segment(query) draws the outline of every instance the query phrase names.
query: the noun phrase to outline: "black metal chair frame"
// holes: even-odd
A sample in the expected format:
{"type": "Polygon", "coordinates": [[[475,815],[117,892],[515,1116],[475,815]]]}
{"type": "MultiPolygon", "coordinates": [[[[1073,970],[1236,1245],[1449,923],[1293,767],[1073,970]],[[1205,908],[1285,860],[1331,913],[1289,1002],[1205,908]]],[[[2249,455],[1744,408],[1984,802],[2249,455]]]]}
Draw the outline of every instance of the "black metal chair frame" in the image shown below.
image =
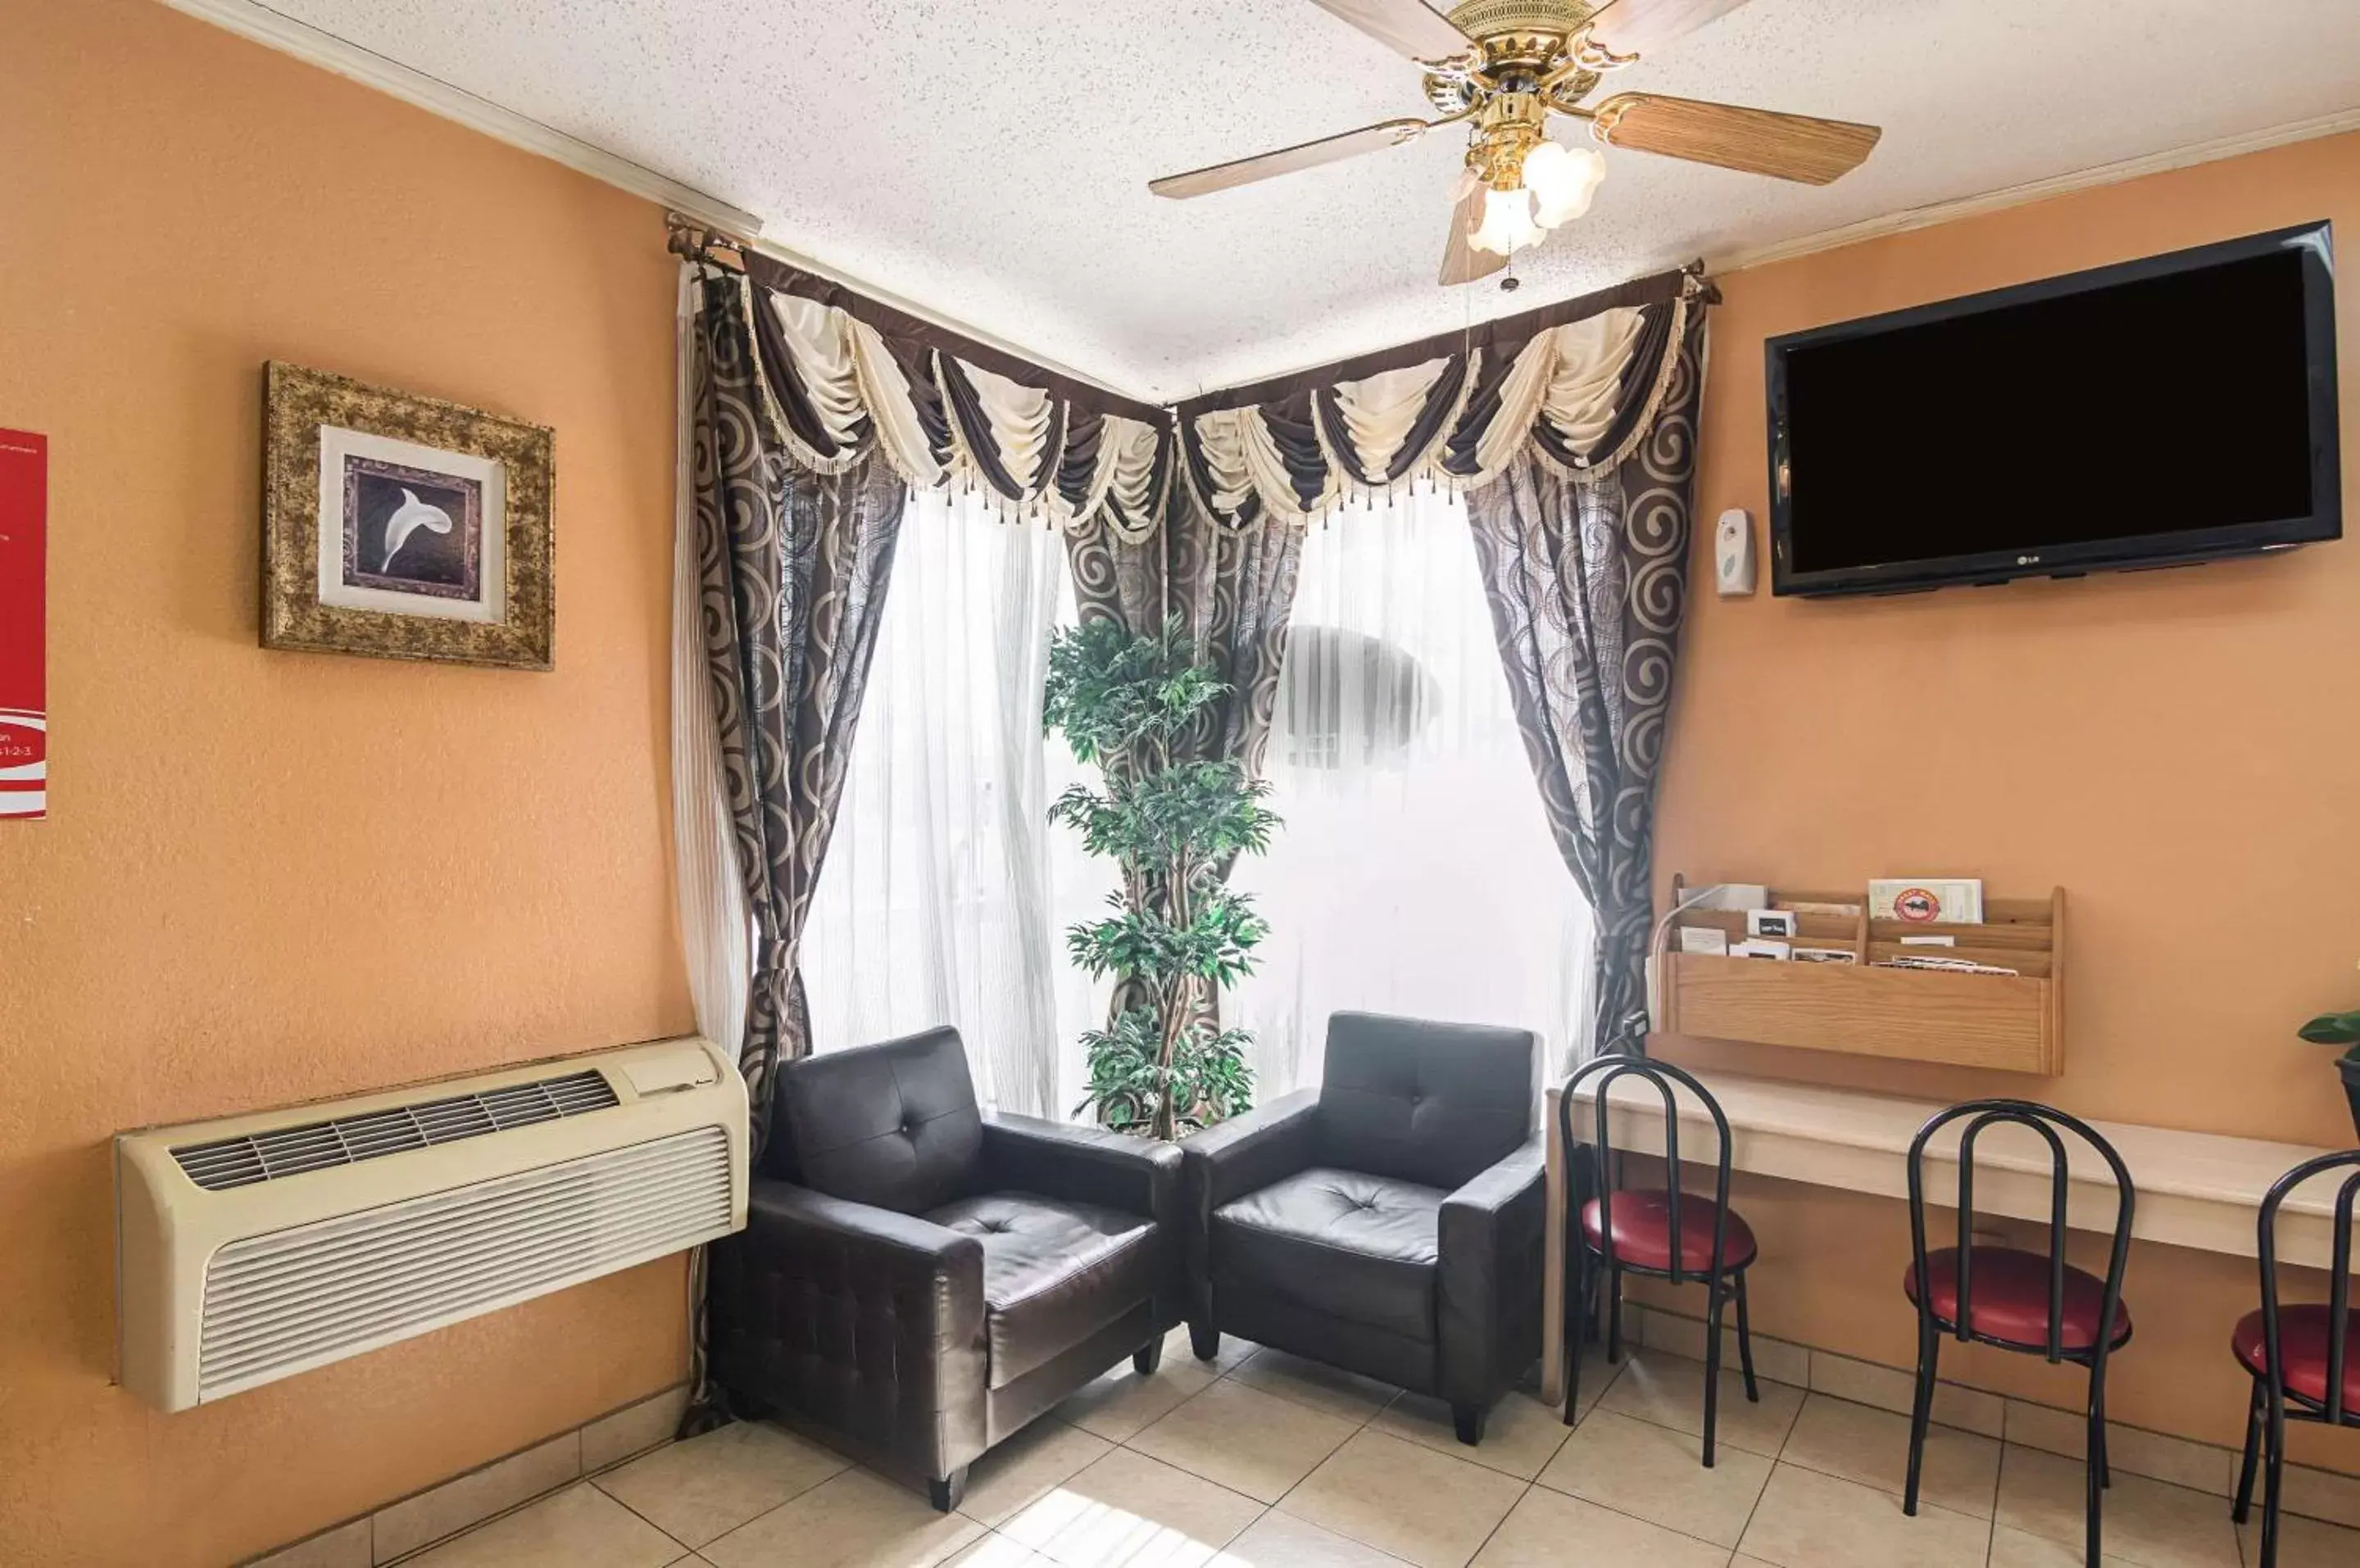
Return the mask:
{"type": "Polygon", "coordinates": [[[1915,1517],[1942,1335],[2024,1353],[2042,1353],[2051,1364],[2069,1362],[2089,1369],[2086,1562],[2089,1568],[2101,1568],[2102,1493],[2112,1482],[2106,1453],[2104,1385],[2109,1355],[2130,1337],[2114,1335],[2136,1197],[2127,1168],[2109,1143],[2083,1122],[2066,1113],[2033,1102],[1995,1097],[1961,1103],[1934,1116],[1919,1130],[1909,1148],[1907,1171],[1920,1341],[1903,1512],[1915,1517]],[[1971,1331],[1974,1145],[1984,1127],[2002,1123],[2027,1127],[2044,1140],[2050,1153],[2049,1280],[2047,1341],[2040,1346],[1971,1331]],[[2061,1345],[2070,1166],[2058,1127],[2072,1132],[2096,1151],[2111,1170],[2117,1190],[2116,1221],[2098,1323],[2089,1348],[2070,1350],[2061,1345]],[[1935,1312],[1927,1249],[1923,1165],[1924,1152],[1934,1133],[1953,1121],[1972,1116],[1959,1144],[1957,1203],[1958,1302],[1956,1322],[1945,1322],[1935,1312]]]}
{"type": "MultiPolygon", "coordinates": [[[[1678,1111],[1673,1083],[1688,1088],[1711,1116],[1719,1138],[1714,1199],[1716,1213],[1709,1269],[1700,1275],[1707,1288],[1707,1338],[1702,1465],[1714,1465],[1723,1304],[1733,1295],[1743,1385],[1748,1401],[1760,1402],[1751,1347],[1745,1268],[1725,1266],[1732,1167],[1731,1130],[1724,1114],[1710,1093],[1691,1075],[1674,1064],[1642,1057],[1613,1055],[1596,1058],[1573,1073],[1559,1093],[1559,1141],[1571,1169],[1575,1091],[1594,1076],[1595,1135],[1591,1146],[1601,1218],[1598,1279],[1605,1292],[1608,1360],[1620,1361],[1621,1275],[1627,1272],[1683,1285],[1700,1276],[1682,1264],[1682,1202],[1670,1203],[1668,1269],[1656,1269],[1616,1258],[1613,1248],[1612,1198],[1619,1185],[1609,1126],[1610,1090],[1624,1075],[1644,1079],[1660,1093],[1665,1113],[1666,1192],[1675,1196],[1683,1192],[1678,1111]]],[[[1564,1212],[1567,1279],[1562,1291],[1566,1396],[1564,1423],[1570,1426],[1578,1421],[1580,1351],[1590,1336],[1591,1249],[1584,1234],[1580,1204],[1569,1191],[1564,1212]]]]}
{"type": "Polygon", "coordinates": [[[2360,1149],[2317,1157],[2290,1170],[2272,1186],[2260,1207],[2257,1227],[2266,1371],[2255,1376],[2238,1488],[2231,1517],[2240,1525],[2247,1520],[2257,1460],[2267,1453],[2261,1568],[2275,1568],[2280,1512],[2280,1493],[2287,1420],[2360,1428],[2360,1409],[2348,1408],[2344,1398],[2350,1312],[2355,1200],[2360,1200],[2360,1149]],[[2277,1271],[2276,1223],[2280,1204],[2293,1190],[2317,1175],[2345,1166],[2354,1169],[2338,1191],[2333,1217],[2334,1239],[2331,1270],[2329,1362],[2323,1400],[2314,1400],[2284,1387],[2277,1271]]]}

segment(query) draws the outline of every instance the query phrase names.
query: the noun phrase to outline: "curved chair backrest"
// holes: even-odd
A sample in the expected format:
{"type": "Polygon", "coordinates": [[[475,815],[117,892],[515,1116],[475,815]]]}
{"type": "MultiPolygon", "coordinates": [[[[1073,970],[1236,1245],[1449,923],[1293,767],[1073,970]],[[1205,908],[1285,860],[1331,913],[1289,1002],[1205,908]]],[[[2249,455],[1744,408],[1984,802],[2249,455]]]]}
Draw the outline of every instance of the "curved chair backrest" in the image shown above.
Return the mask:
{"type": "Polygon", "coordinates": [[[2276,1224],[2280,1204],[2296,1187],[2329,1171],[2348,1167],[2354,1171],[2340,1186],[2333,1214],[2334,1237],[2332,1258],[2329,1347],[2324,1418],[2330,1424],[2344,1424],[2348,1418],[2360,1421],[2360,1411],[2347,1410],[2344,1399],[2350,1312],[2355,1199],[2360,1199],[2360,1149],[2321,1156],[2295,1167],[2275,1182],[2261,1205],[2258,1221],[2258,1250],[2269,1393],[2274,1406],[2285,1400],[2277,1275],[2276,1224]]]}
{"type": "MultiPolygon", "coordinates": [[[[1577,1088],[1594,1078],[1595,1117],[1592,1145],[1595,1149],[1602,1214],[1610,1214],[1616,1179],[1609,1126],[1609,1098],[1613,1083],[1627,1075],[1647,1081],[1660,1093],[1665,1116],[1666,1191],[1673,1195],[1682,1192],[1682,1162],[1679,1148],[1679,1119],[1673,1084],[1684,1085],[1701,1102],[1716,1127],[1719,1144],[1714,1200],[1716,1210],[1709,1279],[1719,1279],[1724,1262],[1731,1175],[1731,1131],[1726,1116],[1710,1093],[1689,1073],[1671,1063],[1639,1056],[1610,1055],[1597,1057],[1579,1068],[1563,1085],[1559,1100],[1560,1141],[1568,1157],[1575,1146],[1572,1119],[1577,1088]]],[[[1674,1284],[1685,1283],[1688,1276],[1682,1265],[1682,1204],[1675,1201],[1668,1206],[1670,1277],[1674,1284]]],[[[1602,1252],[1609,1265],[1613,1264],[1612,1224],[1601,1225],[1602,1252]]]]}
{"type": "Polygon", "coordinates": [[[2049,1285],[2046,1356],[2052,1363],[2060,1362],[2070,1164],[2059,1127],[2074,1134],[2097,1151],[2111,1170],[2119,1195],[2111,1255],[2092,1356],[2102,1366],[2113,1341],[2130,1238],[2136,1193],[2127,1168],[2112,1146],[2086,1124],[2064,1112],[2030,1101],[1994,1098],[1961,1103],[1938,1114],[1922,1126],[1909,1148],[1907,1168],[1914,1263],[1921,1313],[1931,1313],[1923,1183],[1923,1153],[1934,1134],[1950,1122],[1971,1117],[1959,1144],[1957,1203],[1958,1302],[1955,1333],[1960,1342],[1971,1341],[1974,1149],[1981,1132],[1996,1123],[2027,1127],[2043,1139],[2050,1152],[2049,1285]]]}

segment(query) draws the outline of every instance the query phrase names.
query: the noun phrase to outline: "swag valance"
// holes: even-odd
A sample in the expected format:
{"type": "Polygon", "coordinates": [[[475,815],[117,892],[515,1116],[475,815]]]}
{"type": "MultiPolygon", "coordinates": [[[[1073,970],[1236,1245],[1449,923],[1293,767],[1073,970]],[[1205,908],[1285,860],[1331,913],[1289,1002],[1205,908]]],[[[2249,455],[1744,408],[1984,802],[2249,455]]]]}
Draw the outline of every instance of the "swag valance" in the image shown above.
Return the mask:
{"type": "Polygon", "coordinates": [[[836,474],[875,452],[910,485],[969,489],[995,497],[1010,514],[1047,519],[1076,534],[1099,525],[1126,541],[1146,539],[1184,495],[1205,518],[1229,528],[1270,519],[1303,524],[1344,502],[1420,484],[1467,491],[1489,485],[1525,452],[1568,480],[1599,479],[1622,462],[1652,426],[1674,375],[1690,318],[1710,289],[1695,271],[1677,271],[1325,368],[1158,408],[1058,375],[752,253],[743,273],[708,275],[704,309],[737,314],[759,365],[758,390],[770,443],[809,473],[836,474]]]}
{"type": "Polygon", "coordinates": [[[822,475],[843,472],[875,452],[911,485],[970,489],[992,495],[1011,512],[1043,517],[1073,531],[1100,521],[1123,538],[1140,538],[1156,528],[1174,475],[1166,411],[1055,375],[758,256],[748,256],[746,274],[709,279],[705,307],[739,312],[759,365],[761,400],[773,441],[799,466],[822,475]]]}

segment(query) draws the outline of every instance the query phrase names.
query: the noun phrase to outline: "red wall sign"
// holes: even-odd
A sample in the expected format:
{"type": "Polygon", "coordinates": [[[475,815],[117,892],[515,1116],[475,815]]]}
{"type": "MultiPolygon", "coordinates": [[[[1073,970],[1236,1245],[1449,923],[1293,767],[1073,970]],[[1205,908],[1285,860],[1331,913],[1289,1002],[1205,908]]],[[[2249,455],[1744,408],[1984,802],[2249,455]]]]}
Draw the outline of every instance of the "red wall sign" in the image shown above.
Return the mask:
{"type": "Polygon", "coordinates": [[[0,429],[0,818],[40,818],[46,812],[47,737],[45,636],[46,437],[0,429]]]}

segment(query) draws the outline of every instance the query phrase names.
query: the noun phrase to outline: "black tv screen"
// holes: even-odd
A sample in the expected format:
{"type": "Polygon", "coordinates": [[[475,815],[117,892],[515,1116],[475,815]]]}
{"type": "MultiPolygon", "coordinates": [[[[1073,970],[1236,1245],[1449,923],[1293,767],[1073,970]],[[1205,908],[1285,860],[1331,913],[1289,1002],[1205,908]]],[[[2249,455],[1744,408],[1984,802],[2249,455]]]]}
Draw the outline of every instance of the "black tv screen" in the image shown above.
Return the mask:
{"type": "Polygon", "coordinates": [[[1768,342],[1774,592],[1782,595],[1891,592],[2133,566],[2176,564],[2341,537],[2331,230],[2322,223],[1776,338],[1768,342]]]}

